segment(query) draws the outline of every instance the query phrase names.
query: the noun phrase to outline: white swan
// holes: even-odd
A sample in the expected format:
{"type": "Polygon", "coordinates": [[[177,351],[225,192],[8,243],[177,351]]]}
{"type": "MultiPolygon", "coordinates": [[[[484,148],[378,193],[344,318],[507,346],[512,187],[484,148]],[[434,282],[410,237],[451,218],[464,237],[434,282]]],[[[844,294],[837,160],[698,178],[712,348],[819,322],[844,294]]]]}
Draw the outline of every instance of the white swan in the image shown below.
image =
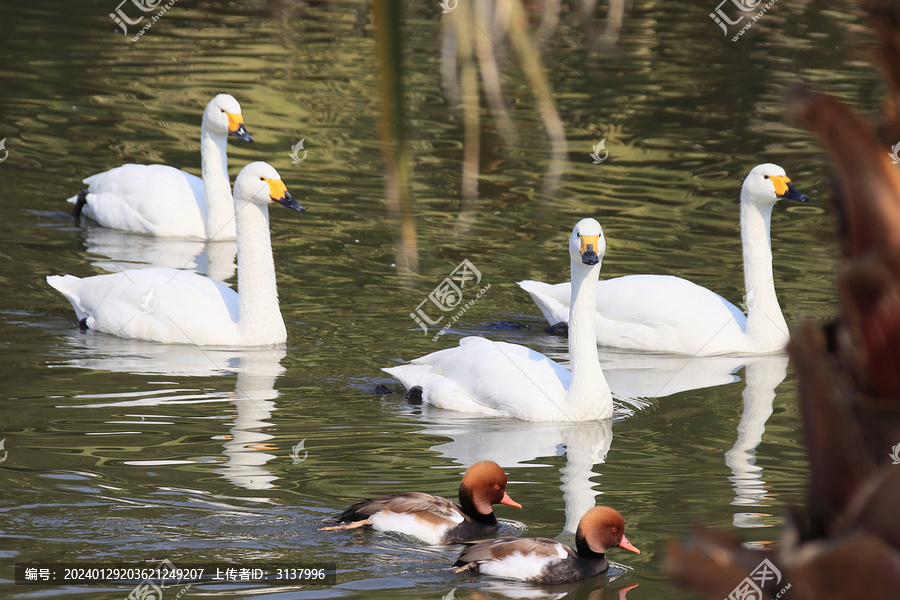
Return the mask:
{"type": "Polygon", "coordinates": [[[599,223],[593,219],[584,219],[577,224],[570,238],[571,273],[572,281],[569,347],[572,368],[571,372],[547,357],[524,346],[473,337],[462,338],[459,346],[428,354],[405,365],[382,369],[400,380],[407,389],[420,388],[423,401],[443,409],[519,418],[530,421],[585,421],[611,418],[613,413],[612,397],[600,366],[594,332],[596,284],[606,243],[599,223]]]}
{"type": "MultiPolygon", "coordinates": [[[[752,169],[743,183],[741,195],[741,218],[747,314],[714,292],[679,277],[656,275],[632,275],[600,281],[597,288],[596,338],[599,345],[640,350],[686,354],[694,356],[733,353],[766,353],[783,351],[789,337],[789,331],[777,299],[773,276],[770,231],[771,212],[778,199],[808,201],[808,197],[796,190],[782,168],[773,164],[761,164],[752,169]]],[[[520,287],[529,293],[551,325],[565,323],[568,311],[569,283],[553,285],[529,280],[519,282],[520,287]]]]}
{"type": "Polygon", "coordinates": [[[89,187],[67,201],[74,204],[73,217],[78,218],[83,215],[107,227],[157,236],[215,240],[229,240],[235,237],[234,212],[226,157],[227,137],[230,132],[243,141],[253,141],[244,126],[240,103],[231,95],[219,94],[206,106],[201,123],[201,151],[202,179],[171,166],[127,164],[83,179],[89,187]]]}
{"type": "Polygon", "coordinates": [[[276,202],[300,212],[305,211],[291,196],[274,168],[263,162],[255,162],[245,166],[236,179],[234,188],[238,255],[238,293],[222,283],[189,271],[160,268],[138,269],[80,279],[71,275],[47,277],[47,282],[70,300],[83,327],[119,336],[168,343],[190,343],[198,345],[255,346],[280,344],[286,340],[286,331],[279,307],[274,264],[269,233],[268,203],[276,202]]]}

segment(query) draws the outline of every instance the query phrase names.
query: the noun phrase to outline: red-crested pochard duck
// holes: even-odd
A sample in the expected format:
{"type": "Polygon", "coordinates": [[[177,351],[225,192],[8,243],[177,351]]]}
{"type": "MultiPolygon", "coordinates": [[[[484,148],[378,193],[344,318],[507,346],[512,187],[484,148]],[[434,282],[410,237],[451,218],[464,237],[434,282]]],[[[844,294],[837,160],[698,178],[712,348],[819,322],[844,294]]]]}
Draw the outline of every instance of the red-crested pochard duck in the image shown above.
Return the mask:
{"type": "Polygon", "coordinates": [[[554,540],[546,538],[521,538],[507,537],[469,542],[453,567],[455,572],[470,570],[493,576],[542,584],[562,584],[582,580],[599,574],[607,570],[609,564],[604,552],[609,548],[618,547],[640,554],[639,550],[627,540],[624,534],[624,521],[620,513],[609,507],[601,506],[590,509],[581,519],[576,532],[576,550],[554,540]]]}
{"type": "Polygon", "coordinates": [[[521,508],[506,492],[507,476],[497,463],[490,461],[474,463],[465,473],[459,487],[459,505],[448,499],[421,492],[398,493],[364,501],[350,507],[338,516],[328,519],[339,524],[321,530],[351,529],[368,526],[380,531],[391,531],[406,534],[432,545],[448,545],[488,533],[497,528],[498,522],[491,505],[499,503],[521,508]]]}

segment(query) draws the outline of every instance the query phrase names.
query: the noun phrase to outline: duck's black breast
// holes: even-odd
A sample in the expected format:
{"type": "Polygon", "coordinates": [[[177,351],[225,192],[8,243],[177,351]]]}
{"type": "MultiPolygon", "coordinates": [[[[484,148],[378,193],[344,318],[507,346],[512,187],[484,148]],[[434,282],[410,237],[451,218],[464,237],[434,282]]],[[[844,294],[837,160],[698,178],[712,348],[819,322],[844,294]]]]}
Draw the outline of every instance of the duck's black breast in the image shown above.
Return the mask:
{"type": "Polygon", "coordinates": [[[604,572],[608,569],[608,560],[602,555],[598,557],[587,558],[571,557],[554,561],[546,566],[539,575],[528,580],[533,583],[548,584],[552,585],[569,583],[589,578],[604,572]]]}
{"type": "Polygon", "coordinates": [[[464,513],[464,520],[460,523],[447,531],[442,540],[442,544],[452,544],[488,534],[498,528],[498,522],[493,512],[489,515],[479,515],[475,518],[464,513]]]}

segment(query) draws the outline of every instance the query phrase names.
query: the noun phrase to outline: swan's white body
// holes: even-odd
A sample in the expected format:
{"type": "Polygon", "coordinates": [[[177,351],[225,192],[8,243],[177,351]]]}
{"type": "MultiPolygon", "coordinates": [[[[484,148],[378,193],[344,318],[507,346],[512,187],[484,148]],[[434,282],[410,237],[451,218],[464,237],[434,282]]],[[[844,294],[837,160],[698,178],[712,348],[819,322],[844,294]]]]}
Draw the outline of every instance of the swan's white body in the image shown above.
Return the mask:
{"type": "Polygon", "coordinates": [[[578,222],[570,240],[572,275],[575,285],[572,291],[569,346],[572,368],[571,372],[545,356],[524,346],[473,337],[462,338],[459,346],[435,352],[414,360],[411,364],[382,369],[403,383],[406,388],[421,387],[423,401],[441,408],[487,415],[513,417],[530,421],[586,421],[611,418],[613,413],[612,397],[600,366],[594,335],[595,294],[600,259],[606,247],[600,226],[593,218],[578,222]]]}
{"type": "MultiPolygon", "coordinates": [[[[747,317],[740,309],[714,292],[679,277],[658,275],[631,275],[598,282],[597,293],[596,338],[599,345],[641,350],[664,351],[695,355],[701,355],[749,351],[745,332],[747,317]]],[[[570,293],[570,283],[552,285],[534,281],[523,281],[518,284],[530,294],[549,322],[566,322],[569,302],[566,295],[570,293]]],[[[780,350],[787,341],[786,336],[781,344],[763,352],[780,350]]]]}
{"type": "MultiPolygon", "coordinates": [[[[789,331],[777,299],[773,277],[770,226],[772,207],[781,198],[809,200],[794,189],[782,168],[772,164],[763,164],[754,168],[744,181],[741,196],[741,231],[743,247],[747,316],[736,306],[710,290],[678,277],[655,275],[632,275],[597,282],[596,338],[599,345],[649,351],[670,352],[695,356],[734,353],[767,353],[783,351],[789,337],[789,331]]],[[[551,324],[567,321],[570,283],[552,285],[534,281],[523,281],[518,284],[527,291],[551,324]]]]}
{"type": "MultiPolygon", "coordinates": [[[[252,140],[244,127],[240,104],[231,95],[219,94],[211,101],[204,112],[201,127],[201,149],[202,179],[171,166],[127,164],[82,180],[88,186],[83,208],[75,208],[82,214],[106,227],[157,236],[212,240],[235,239],[234,208],[227,166],[227,137],[230,132],[247,142],[252,140]]],[[[79,195],[67,200],[78,207],[79,195]]]]}
{"type": "Polygon", "coordinates": [[[81,279],[70,275],[47,277],[48,283],[69,299],[79,319],[88,328],[123,337],[168,343],[227,346],[263,346],[286,342],[286,331],[279,307],[268,220],[268,202],[277,201],[296,210],[303,210],[289,195],[276,170],[265,163],[255,162],[242,169],[235,183],[238,260],[238,293],[221,283],[192,272],[161,268],[139,269],[81,279]]]}

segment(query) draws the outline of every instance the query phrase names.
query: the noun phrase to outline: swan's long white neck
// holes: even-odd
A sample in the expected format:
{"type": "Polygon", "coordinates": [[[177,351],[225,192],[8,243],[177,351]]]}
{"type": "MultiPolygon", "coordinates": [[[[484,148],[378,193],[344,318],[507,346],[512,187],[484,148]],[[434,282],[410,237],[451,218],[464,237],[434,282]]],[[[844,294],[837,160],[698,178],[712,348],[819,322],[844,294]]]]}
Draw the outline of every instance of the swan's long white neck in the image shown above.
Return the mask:
{"type": "Polygon", "coordinates": [[[773,203],[758,204],[742,197],[741,208],[741,232],[743,243],[743,252],[747,313],[747,334],[755,346],[762,351],[776,351],[784,348],[789,338],[789,331],[777,299],[773,274],[770,225],[773,203]]]}
{"type": "Polygon", "coordinates": [[[612,417],[613,407],[611,394],[599,361],[595,329],[596,311],[596,291],[600,268],[600,264],[588,266],[573,258],[571,267],[571,299],[568,326],[568,341],[572,375],[566,398],[566,416],[573,420],[605,419],[612,417]]]}
{"type": "Polygon", "coordinates": [[[268,206],[249,202],[240,206],[235,206],[235,214],[237,240],[239,325],[242,337],[247,345],[266,345],[282,343],[286,338],[286,332],[278,301],[275,269],[269,230],[268,206]]]}
{"type": "Polygon", "coordinates": [[[201,127],[201,154],[202,176],[206,199],[207,210],[206,233],[209,240],[233,239],[235,237],[234,208],[227,166],[227,134],[223,135],[211,132],[204,122],[201,127]]]}

